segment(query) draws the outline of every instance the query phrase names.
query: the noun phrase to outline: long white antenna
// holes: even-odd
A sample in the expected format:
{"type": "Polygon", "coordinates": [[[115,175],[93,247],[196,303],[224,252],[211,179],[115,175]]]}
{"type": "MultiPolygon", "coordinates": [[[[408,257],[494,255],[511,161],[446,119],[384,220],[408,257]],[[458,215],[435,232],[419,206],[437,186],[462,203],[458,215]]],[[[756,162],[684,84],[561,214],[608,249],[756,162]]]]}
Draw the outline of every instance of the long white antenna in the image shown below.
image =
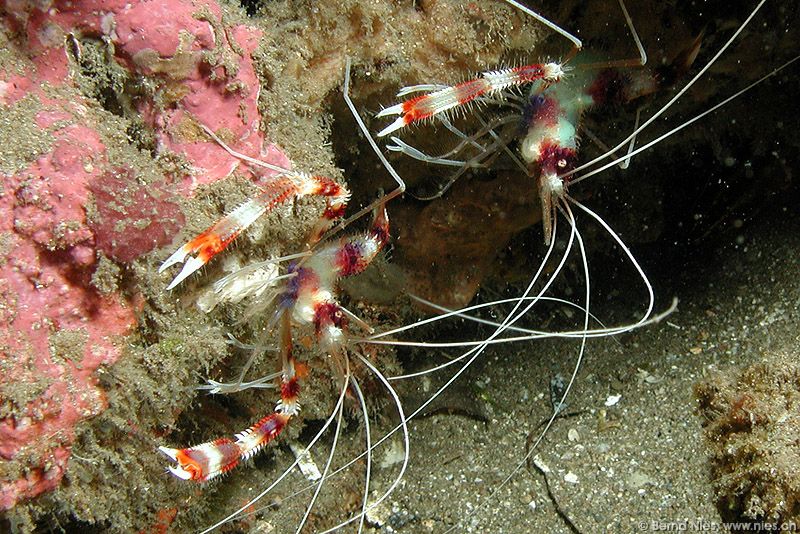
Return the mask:
{"type": "Polygon", "coordinates": [[[564,29],[535,12],[515,0],[505,0],[505,2],[532,17],[552,30],[558,33],[573,43],[576,52],[582,49],[583,46],[581,40],[564,29]]]}

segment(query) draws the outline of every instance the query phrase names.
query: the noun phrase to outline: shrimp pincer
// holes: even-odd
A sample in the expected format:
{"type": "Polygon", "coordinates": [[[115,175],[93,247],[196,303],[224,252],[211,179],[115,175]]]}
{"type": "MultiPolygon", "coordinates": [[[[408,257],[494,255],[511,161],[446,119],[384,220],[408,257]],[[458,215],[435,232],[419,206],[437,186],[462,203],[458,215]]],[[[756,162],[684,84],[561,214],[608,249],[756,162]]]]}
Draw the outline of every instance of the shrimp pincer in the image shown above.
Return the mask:
{"type": "Polygon", "coordinates": [[[211,260],[216,255],[224,250],[239,235],[263,215],[290,200],[312,195],[327,197],[326,209],[309,237],[308,244],[316,243],[335,220],[342,216],[350,196],[349,190],[331,179],[323,176],[287,172],[274,178],[262,189],[260,194],[250,199],[178,249],[160,266],[159,273],[176,264],[185,262],[184,267],[166,289],[172,289],[211,260]]]}
{"type": "Polygon", "coordinates": [[[298,398],[300,390],[299,379],[305,377],[308,368],[303,364],[298,364],[291,353],[290,317],[286,316],[282,322],[282,348],[283,370],[281,381],[281,398],[274,412],[266,416],[243,431],[236,434],[234,438],[224,437],[187,448],[177,449],[162,446],[158,449],[176,463],[168,466],[168,470],[179,479],[206,482],[233,469],[242,461],[251,458],[281,433],[293,416],[299,413],[300,407],[298,398]]]}
{"type": "MultiPolygon", "coordinates": [[[[498,94],[507,89],[531,83],[538,80],[548,83],[558,82],[565,73],[559,63],[543,63],[485,72],[476,78],[453,86],[445,87],[436,91],[409,99],[401,103],[384,109],[375,116],[380,117],[399,115],[397,119],[378,133],[378,137],[386,136],[413,123],[430,118],[455,108],[469,104],[479,98],[498,94]]],[[[398,97],[413,92],[417,89],[413,86],[400,89],[398,97]]]]}

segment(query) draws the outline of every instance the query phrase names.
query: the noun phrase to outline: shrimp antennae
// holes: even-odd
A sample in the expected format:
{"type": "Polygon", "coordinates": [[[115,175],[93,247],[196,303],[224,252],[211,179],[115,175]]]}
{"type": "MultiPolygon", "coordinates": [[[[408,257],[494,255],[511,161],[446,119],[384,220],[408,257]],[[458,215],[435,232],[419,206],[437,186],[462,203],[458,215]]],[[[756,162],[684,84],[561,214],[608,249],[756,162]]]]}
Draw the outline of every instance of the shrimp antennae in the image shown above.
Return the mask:
{"type": "MultiPolygon", "coordinates": [[[[562,180],[579,172],[607,158],[614,152],[622,148],[657,119],[676,102],[696,83],[733,43],[754,17],[767,0],[761,0],[745,20],[706,65],[688,82],[657,112],[637,128],[627,137],[621,141],[609,151],[573,169],[558,176],[562,180]]],[[[633,153],[626,155],[626,158],[630,158],[633,153]]]]}
{"type": "Polygon", "coordinates": [[[648,149],[714,112],[726,105],[793,64],[800,59],[800,55],[791,59],[763,76],[757,80],[701,113],[645,144],[628,153],[623,157],[618,158],[610,162],[570,180],[571,185],[580,182],[607,169],[648,149]]]}

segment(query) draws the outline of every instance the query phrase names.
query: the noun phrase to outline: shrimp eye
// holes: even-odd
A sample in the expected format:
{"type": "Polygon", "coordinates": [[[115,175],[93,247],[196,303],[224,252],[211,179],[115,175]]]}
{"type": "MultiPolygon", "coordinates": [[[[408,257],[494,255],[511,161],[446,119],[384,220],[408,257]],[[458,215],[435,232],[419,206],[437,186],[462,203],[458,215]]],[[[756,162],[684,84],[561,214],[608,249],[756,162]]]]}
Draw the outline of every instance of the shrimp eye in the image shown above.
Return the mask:
{"type": "Polygon", "coordinates": [[[560,168],[566,168],[567,164],[567,160],[562,158],[558,160],[557,165],[560,168]]]}

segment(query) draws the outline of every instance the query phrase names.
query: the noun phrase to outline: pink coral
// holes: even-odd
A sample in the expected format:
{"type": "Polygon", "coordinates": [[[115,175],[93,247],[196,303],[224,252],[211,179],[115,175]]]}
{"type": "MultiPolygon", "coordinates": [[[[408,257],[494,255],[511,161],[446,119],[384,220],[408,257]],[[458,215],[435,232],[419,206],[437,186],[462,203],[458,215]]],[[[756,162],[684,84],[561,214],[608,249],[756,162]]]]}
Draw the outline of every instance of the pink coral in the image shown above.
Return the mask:
{"type": "Polygon", "coordinates": [[[88,186],[94,197],[96,213],[89,221],[89,226],[94,232],[97,249],[102,251],[108,256],[121,262],[130,262],[155,249],[170,243],[179,229],[183,226],[184,218],[177,203],[170,200],[170,193],[164,184],[143,185],[137,181],[133,171],[126,168],[109,170],[93,181],[88,186]]]}
{"type": "Polygon", "coordinates": [[[35,2],[6,1],[3,25],[20,35],[22,49],[30,56],[23,71],[0,68],[0,107],[33,106],[41,148],[28,164],[4,171],[0,210],[0,364],[5,378],[0,388],[0,459],[17,462],[18,475],[8,470],[0,482],[0,510],[57,486],[66,468],[76,424],[105,410],[107,401],[94,376],[100,366],[112,364],[122,356],[123,339],[136,325],[136,303],[116,292],[102,294],[91,284],[99,250],[118,262],[130,262],[171,241],[183,220],[174,195],[190,196],[198,185],[212,183],[230,174],[240,162],[202,134],[201,124],[214,130],[236,149],[286,167],[290,163],[277,146],[267,145],[259,128],[258,83],[251,57],[261,34],[248,26],[224,27],[220,6],[212,0],[130,2],[115,0],[35,2]],[[169,150],[183,157],[191,171],[176,180],[145,184],[131,167],[109,164],[106,141],[90,109],[95,105],[73,90],[67,50],[71,35],[103,38],[114,53],[114,61],[130,72],[151,82],[152,95],[137,99],[136,107],[155,134],[158,151],[169,150]]]}
{"type": "Polygon", "coordinates": [[[76,188],[75,178],[88,174],[83,166],[93,166],[94,154],[102,153],[104,148],[96,132],[84,125],[74,125],[62,131],[51,152],[26,171],[17,175],[18,183],[14,183],[15,201],[13,208],[15,232],[50,250],[59,250],[71,248],[91,241],[93,235],[85,223],[84,207],[87,203],[88,191],[83,188],[76,188]]]}
{"type": "Polygon", "coordinates": [[[86,223],[84,207],[88,194],[87,184],[98,172],[105,159],[105,148],[94,130],[84,125],[71,125],[54,131],[55,141],[51,150],[22,171],[4,179],[6,194],[0,197],[0,212],[8,215],[0,218],[0,233],[3,237],[3,249],[0,258],[0,294],[3,328],[0,332],[0,364],[3,368],[4,380],[0,394],[5,406],[0,424],[0,456],[5,460],[27,458],[27,474],[16,480],[0,482],[0,508],[10,508],[21,498],[29,497],[56,486],[63,475],[76,423],[101,412],[106,403],[103,393],[97,386],[94,373],[100,365],[113,363],[121,354],[120,341],[136,322],[133,306],[118,294],[102,296],[90,285],[95,262],[94,236],[86,223]]]}
{"type": "MultiPolygon", "coordinates": [[[[140,103],[140,111],[154,129],[161,146],[185,156],[193,169],[179,189],[189,195],[198,185],[211,183],[229,175],[239,164],[239,160],[229,155],[199,131],[198,124],[204,125],[221,134],[238,151],[258,156],[276,165],[287,167],[291,163],[276,145],[267,145],[259,128],[258,95],[260,86],[252,60],[260,35],[260,30],[242,25],[227,28],[223,26],[220,6],[214,1],[195,1],[181,0],[132,3],[121,0],[98,0],[75,3],[66,0],[52,3],[45,12],[23,2],[9,6],[14,22],[27,36],[29,46],[36,55],[37,75],[41,81],[60,83],[70,74],[64,51],[64,36],[70,33],[74,35],[101,36],[111,42],[117,60],[132,71],[158,81],[161,88],[162,102],[145,101],[140,103]]],[[[30,84],[23,77],[13,76],[7,79],[4,99],[10,103],[25,94],[30,84]]]]}

